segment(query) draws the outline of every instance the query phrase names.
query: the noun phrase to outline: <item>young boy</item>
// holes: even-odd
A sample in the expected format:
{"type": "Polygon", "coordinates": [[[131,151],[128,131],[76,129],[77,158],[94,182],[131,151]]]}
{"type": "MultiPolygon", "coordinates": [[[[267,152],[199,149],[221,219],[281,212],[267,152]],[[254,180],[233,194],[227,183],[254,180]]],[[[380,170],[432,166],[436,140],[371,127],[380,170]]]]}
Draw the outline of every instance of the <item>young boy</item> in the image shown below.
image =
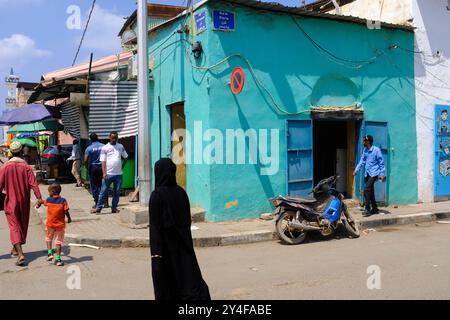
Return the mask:
{"type": "Polygon", "coordinates": [[[52,261],[55,257],[55,264],[58,266],[63,266],[64,264],[61,259],[61,250],[64,239],[65,227],[65,218],[67,215],[68,223],[71,223],[71,218],[67,201],[64,198],[60,197],[61,187],[59,183],[54,183],[48,187],[48,191],[50,196],[44,201],[39,202],[38,206],[43,205],[47,207],[46,239],[48,254],[47,261],[52,261]],[[52,243],[54,239],[56,247],[56,258],[53,254],[52,243]]]}

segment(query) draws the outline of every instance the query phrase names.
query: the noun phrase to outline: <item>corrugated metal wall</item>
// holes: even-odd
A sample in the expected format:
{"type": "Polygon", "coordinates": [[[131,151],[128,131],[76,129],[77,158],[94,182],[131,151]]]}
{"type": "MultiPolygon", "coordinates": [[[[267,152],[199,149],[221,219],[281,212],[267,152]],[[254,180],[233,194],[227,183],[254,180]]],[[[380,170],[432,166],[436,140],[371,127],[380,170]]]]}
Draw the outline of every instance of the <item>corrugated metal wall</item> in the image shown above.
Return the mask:
{"type": "Polygon", "coordinates": [[[89,132],[97,134],[100,139],[106,139],[111,131],[117,131],[120,138],[136,136],[138,131],[138,99],[137,82],[131,81],[90,81],[90,100],[89,123],[89,132]]]}

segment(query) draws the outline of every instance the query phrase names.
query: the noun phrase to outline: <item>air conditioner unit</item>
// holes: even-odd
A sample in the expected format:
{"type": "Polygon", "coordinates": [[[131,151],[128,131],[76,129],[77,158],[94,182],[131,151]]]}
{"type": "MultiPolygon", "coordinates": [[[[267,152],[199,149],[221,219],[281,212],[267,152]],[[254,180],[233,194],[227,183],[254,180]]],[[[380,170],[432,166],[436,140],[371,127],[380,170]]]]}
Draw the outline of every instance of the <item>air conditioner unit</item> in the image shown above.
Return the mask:
{"type": "Polygon", "coordinates": [[[128,64],[128,80],[133,80],[137,79],[138,75],[138,66],[137,55],[135,55],[129,59],[128,64]]]}

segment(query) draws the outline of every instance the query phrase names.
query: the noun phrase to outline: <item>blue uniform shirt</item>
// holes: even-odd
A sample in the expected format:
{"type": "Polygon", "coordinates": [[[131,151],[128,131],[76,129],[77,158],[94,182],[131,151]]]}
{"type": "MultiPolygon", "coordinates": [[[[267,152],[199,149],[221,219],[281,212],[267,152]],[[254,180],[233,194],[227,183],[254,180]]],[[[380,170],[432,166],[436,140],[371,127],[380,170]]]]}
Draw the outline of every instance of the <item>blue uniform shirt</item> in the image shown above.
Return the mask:
{"type": "Polygon", "coordinates": [[[89,157],[89,166],[95,165],[96,166],[101,166],[100,156],[102,148],[105,145],[99,142],[94,142],[86,149],[85,154],[85,155],[89,157]]]}
{"type": "Polygon", "coordinates": [[[370,176],[370,177],[379,176],[385,176],[385,167],[384,162],[381,151],[378,147],[372,146],[369,150],[366,146],[364,149],[363,154],[355,170],[357,173],[365,163],[365,177],[370,176]]]}

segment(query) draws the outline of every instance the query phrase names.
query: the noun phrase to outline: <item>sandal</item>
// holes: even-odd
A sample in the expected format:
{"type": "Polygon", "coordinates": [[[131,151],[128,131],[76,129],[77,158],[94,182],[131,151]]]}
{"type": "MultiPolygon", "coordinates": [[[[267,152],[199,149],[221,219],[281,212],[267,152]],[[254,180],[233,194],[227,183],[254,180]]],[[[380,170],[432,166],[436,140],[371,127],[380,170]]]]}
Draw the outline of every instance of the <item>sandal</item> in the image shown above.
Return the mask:
{"type": "Polygon", "coordinates": [[[15,264],[17,266],[23,267],[25,264],[25,259],[24,257],[22,258],[17,260],[15,264]]]}
{"type": "Polygon", "coordinates": [[[18,257],[18,253],[14,250],[11,250],[11,257],[18,257]]]}

